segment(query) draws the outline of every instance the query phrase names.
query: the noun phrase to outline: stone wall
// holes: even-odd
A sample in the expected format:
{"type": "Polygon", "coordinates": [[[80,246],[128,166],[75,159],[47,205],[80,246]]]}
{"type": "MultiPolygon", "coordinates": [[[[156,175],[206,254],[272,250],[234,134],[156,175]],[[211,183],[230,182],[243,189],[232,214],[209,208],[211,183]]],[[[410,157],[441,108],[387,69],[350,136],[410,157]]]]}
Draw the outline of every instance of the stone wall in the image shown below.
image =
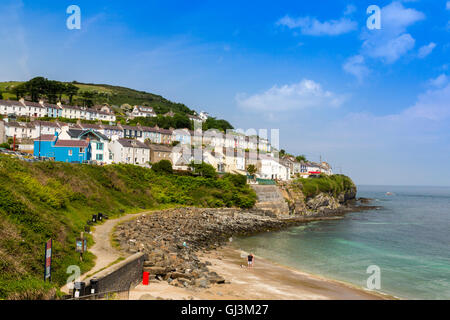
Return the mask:
{"type": "Polygon", "coordinates": [[[5,126],[4,122],[0,120],[0,144],[6,142],[6,135],[5,126]]]}
{"type": "Polygon", "coordinates": [[[90,294],[91,292],[90,280],[94,278],[98,280],[97,290],[96,293],[115,291],[125,291],[139,284],[142,280],[144,263],[147,258],[146,254],[140,252],[135,254],[120,262],[111,266],[95,275],[91,278],[85,280],[86,284],[86,294],[90,294]]]}
{"type": "Polygon", "coordinates": [[[261,210],[266,211],[270,211],[278,216],[285,216],[289,215],[290,211],[289,206],[282,193],[278,186],[274,185],[250,185],[256,193],[258,198],[255,208],[261,210]]]}

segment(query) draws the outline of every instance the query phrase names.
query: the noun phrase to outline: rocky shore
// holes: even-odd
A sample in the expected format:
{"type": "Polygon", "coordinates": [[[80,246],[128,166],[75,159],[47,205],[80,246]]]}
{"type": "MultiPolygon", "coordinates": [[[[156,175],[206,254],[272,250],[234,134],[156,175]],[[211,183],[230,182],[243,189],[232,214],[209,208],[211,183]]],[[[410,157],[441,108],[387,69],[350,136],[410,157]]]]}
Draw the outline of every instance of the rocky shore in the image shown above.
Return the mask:
{"type": "Polygon", "coordinates": [[[167,281],[171,286],[207,288],[214,284],[223,284],[227,282],[222,276],[208,268],[210,262],[206,261],[202,262],[198,255],[202,253],[217,249],[231,240],[233,236],[244,236],[263,232],[279,230],[311,221],[325,219],[331,219],[346,213],[374,208],[374,207],[351,204],[334,208],[323,208],[315,212],[281,218],[272,215],[266,211],[260,210],[218,209],[182,208],[155,212],[150,214],[141,216],[117,226],[114,235],[115,241],[119,244],[121,249],[129,253],[145,252],[148,257],[143,271],[149,272],[151,281],[156,282],[167,281]]]}

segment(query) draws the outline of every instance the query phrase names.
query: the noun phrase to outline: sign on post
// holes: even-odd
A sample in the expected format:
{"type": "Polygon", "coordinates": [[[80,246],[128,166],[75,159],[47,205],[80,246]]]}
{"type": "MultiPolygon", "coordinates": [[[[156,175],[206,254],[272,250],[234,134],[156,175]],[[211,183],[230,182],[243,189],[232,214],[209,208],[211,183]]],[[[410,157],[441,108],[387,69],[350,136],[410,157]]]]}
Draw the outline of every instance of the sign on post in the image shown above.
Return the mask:
{"type": "Polygon", "coordinates": [[[82,253],[83,251],[83,239],[79,238],[77,238],[76,241],[76,251],[82,253]]]}
{"type": "Polygon", "coordinates": [[[44,281],[51,281],[51,272],[52,252],[52,239],[51,239],[47,241],[45,245],[45,253],[44,272],[44,281]]]}

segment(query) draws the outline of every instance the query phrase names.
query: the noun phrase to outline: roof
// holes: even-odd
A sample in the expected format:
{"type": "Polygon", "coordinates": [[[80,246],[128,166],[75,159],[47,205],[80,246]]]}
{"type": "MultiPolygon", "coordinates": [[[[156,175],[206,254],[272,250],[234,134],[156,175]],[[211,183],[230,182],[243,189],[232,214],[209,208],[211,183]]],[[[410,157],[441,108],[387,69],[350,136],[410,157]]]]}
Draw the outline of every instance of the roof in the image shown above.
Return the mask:
{"type": "Polygon", "coordinates": [[[84,129],[86,130],[80,129],[70,129],[66,131],[71,138],[79,138],[86,134],[91,133],[103,140],[108,140],[110,139],[106,136],[97,131],[90,129],[84,129]]]}
{"type": "Polygon", "coordinates": [[[89,143],[88,141],[82,140],[57,140],[55,144],[55,147],[88,147],[89,143]]]}
{"type": "Polygon", "coordinates": [[[32,140],[37,141],[55,141],[53,140],[57,137],[54,135],[41,135],[39,140],[39,137],[32,140]]]}
{"type": "Polygon", "coordinates": [[[117,140],[123,147],[136,148],[140,148],[149,149],[149,147],[143,143],[137,140],[129,139],[119,139],[117,140]]]}
{"type": "Polygon", "coordinates": [[[13,106],[24,106],[18,101],[4,100],[0,100],[0,105],[13,106]]]}
{"type": "Polygon", "coordinates": [[[80,123],[82,124],[78,124],[83,128],[90,129],[95,129],[100,130],[102,129],[101,125],[97,124],[92,124],[80,123]]]}
{"type": "Polygon", "coordinates": [[[57,123],[49,121],[45,121],[35,120],[37,121],[33,121],[33,124],[36,126],[40,126],[38,125],[50,127],[59,128],[59,125],[57,123]]]}
{"type": "Polygon", "coordinates": [[[104,129],[111,130],[123,131],[121,130],[123,129],[118,126],[106,125],[105,125],[100,126],[104,129]]]}
{"type": "Polygon", "coordinates": [[[195,115],[189,115],[191,114],[187,115],[189,119],[201,120],[201,118],[195,115]]]}
{"type": "Polygon", "coordinates": [[[148,146],[152,151],[161,152],[166,152],[171,153],[173,149],[171,146],[162,145],[156,144],[148,144],[148,146]]]}
{"type": "Polygon", "coordinates": [[[159,133],[164,134],[172,135],[173,131],[169,129],[167,129],[159,128],[158,131],[159,133]]]}
{"type": "Polygon", "coordinates": [[[159,132],[159,129],[155,127],[149,127],[139,126],[139,127],[142,131],[149,132],[159,132]]]}

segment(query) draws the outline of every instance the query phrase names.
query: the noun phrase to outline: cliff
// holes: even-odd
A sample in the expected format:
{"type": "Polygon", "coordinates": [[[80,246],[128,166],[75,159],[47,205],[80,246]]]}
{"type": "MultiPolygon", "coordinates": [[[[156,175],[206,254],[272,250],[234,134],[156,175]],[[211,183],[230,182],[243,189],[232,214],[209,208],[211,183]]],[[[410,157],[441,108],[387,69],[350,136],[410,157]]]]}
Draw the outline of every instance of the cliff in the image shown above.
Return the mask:
{"type": "Polygon", "coordinates": [[[342,175],[333,175],[331,176],[323,176],[316,178],[310,178],[306,179],[300,178],[288,183],[280,183],[279,186],[290,209],[290,214],[295,215],[307,215],[322,214],[326,212],[331,214],[335,211],[340,209],[345,206],[353,204],[356,199],[357,188],[353,182],[349,177],[342,175]]]}

